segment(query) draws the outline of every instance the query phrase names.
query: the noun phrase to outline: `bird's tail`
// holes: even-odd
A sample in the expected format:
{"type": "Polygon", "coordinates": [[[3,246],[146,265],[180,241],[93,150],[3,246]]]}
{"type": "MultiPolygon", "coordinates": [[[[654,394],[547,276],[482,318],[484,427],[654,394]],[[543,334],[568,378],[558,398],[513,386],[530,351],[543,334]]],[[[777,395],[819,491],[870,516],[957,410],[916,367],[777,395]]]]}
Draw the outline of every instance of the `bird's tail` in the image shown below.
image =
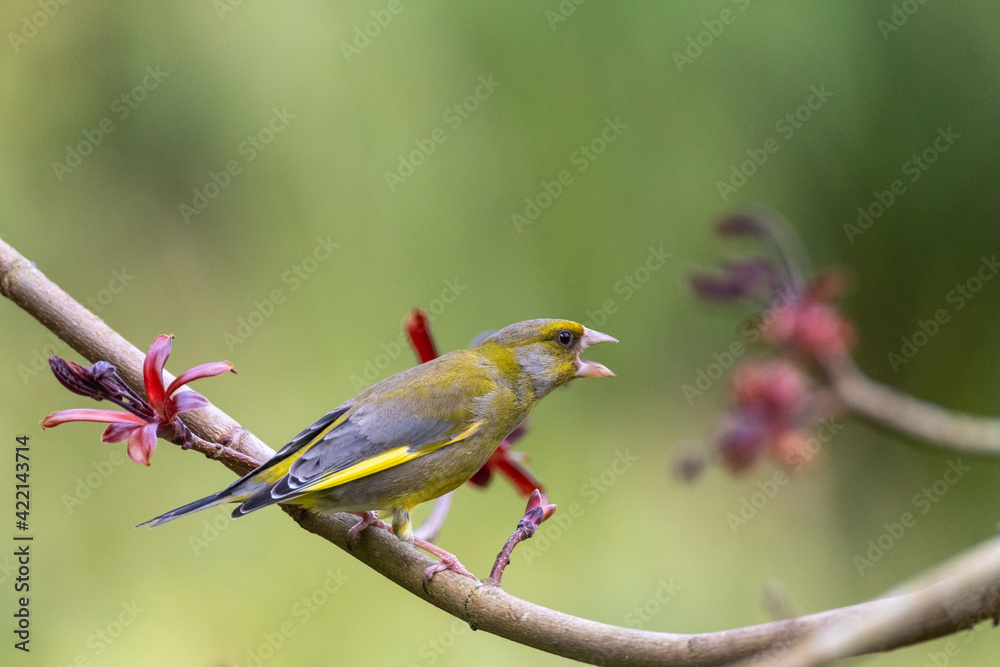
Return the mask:
{"type": "Polygon", "coordinates": [[[238,507],[233,514],[233,518],[237,518],[249,512],[276,502],[271,496],[269,490],[280,478],[288,472],[289,467],[296,457],[318,438],[326,434],[333,426],[346,420],[347,407],[341,406],[328,414],[294,438],[269,460],[219,492],[187,504],[140,524],[155,527],[185,515],[204,509],[226,503],[241,503],[253,497],[257,500],[251,507],[238,507]]]}
{"type": "Polygon", "coordinates": [[[230,487],[217,493],[184,505],[140,524],[136,527],[149,525],[151,527],[155,527],[180,517],[197,511],[229,502],[238,502],[250,495],[245,492],[240,492],[230,487]]]}

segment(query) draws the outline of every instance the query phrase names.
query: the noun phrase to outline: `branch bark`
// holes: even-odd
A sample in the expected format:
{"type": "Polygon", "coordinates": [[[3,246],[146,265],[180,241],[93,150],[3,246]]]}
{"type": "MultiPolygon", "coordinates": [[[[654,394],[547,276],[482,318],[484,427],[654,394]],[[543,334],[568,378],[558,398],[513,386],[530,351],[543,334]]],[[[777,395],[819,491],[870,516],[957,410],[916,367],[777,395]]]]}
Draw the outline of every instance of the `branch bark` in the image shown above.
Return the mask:
{"type": "MultiPolygon", "coordinates": [[[[142,376],[142,366],[145,354],[125,339],[84,306],[75,300],[38,270],[34,263],[26,259],[0,238],[0,294],[10,299],[92,363],[103,359],[113,364],[123,379],[141,395],[145,394],[142,376]]],[[[258,462],[272,457],[275,452],[226,414],[214,406],[210,406],[184,416],[184,421],[194,433],[208,442],[226,445],[258,462]]],[[[237,460],[226,462],[229,468],[239,473],[241,466],[237,460]]],[[[165,371],[164,379],[167,384],[175,377],[165,371]]]]}
{"type": "MultiPolygon", "coordinates": [[[[785,647],[812,633],[862,615],[877,614],[899,602],[894,597],[796,618],[726,631],[697,634],[660,633],[623,628],[574,617],[514,597],[487,581],[474,582],[446,571],[435,576],[425,591],[422,585],[423,572],[433,561],[382,531],[364,531],[348,553],[408,591],[477,628],[549,653],[598,665],[722,665],[785,647]]],[[[143,353],[57,286],[8,244],[0,240],[0,292],[28,312],[91,362],[103,359],[114,364],[123,378],[137,391],[143,392],[142,371],[143,353]]],[[[950,634],[997,614],[1000,581],[984,582],[979,590],[942,608],[933,606],[923,611],[907,633],[888,636],[875,644],[860,645],[855,652],[887,650],[950,634]]],[[[181,416],[194,434],[212,443],[227,444],[243,456],[227,460],[228,467],[242,473],[250,460],[259,466],[275,452],[218,408],[211,406],[181,416]]],[[[347,551],[347,531],[357,519],[350,515],[317,515],[294,505],[282,508],[303,528],[347,551]]]]}
{"type": "Polygon", "coordinates": [[[835,392],[846,408],[855,414],[875,423],[931,443],[957,450],[977,454],[1000,455],[1000,419],[978,416],[951,411],[929,402],[899,392],[875,381],[863,374],[849,357],[842,357],[827,363],[824,368],[835,392]]]}

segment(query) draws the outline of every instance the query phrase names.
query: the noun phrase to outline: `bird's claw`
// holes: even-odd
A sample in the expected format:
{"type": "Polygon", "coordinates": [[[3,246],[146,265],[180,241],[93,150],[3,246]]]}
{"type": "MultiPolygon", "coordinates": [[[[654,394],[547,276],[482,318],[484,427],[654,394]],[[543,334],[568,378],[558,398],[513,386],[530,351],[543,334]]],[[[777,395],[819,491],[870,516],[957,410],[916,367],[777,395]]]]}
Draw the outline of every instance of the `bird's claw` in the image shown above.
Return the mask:
{"type": "Polygon", "coordinates": [[[452,556],[449,558],[445,558],[425,570],[423,578],[423,586],[425,590],[432,577],[438,572],[445,570],[450,570],[460,575],[465,576],[477,581],[479,580],[472,574],[458,561],[456,557],[452,556]]]}
{"type": "Polygon", "coordinates": [[[420,538],[416,538],[413,543],[420,548],[441,559],[439,562],[427,568],[424,573],[422,582],[425,593],[427,590],[427,585],[435,574],[444,570],[450,570],[460,575],[468,577],[474,580],[478,581],[477,577],[472,574],[459,562],[456,556],[420,538]]]}
{"type": "Polygon", "coordinates": [[[352,545],[360,533],[369,526],[374,525],[383,529],[391,533],[392,531],[390,526],[379,519],[377,511],[366,511],[354,513],[359,517],[358,522],[347,531],[347,543],[349,550],[353,550],[352,545]]]}

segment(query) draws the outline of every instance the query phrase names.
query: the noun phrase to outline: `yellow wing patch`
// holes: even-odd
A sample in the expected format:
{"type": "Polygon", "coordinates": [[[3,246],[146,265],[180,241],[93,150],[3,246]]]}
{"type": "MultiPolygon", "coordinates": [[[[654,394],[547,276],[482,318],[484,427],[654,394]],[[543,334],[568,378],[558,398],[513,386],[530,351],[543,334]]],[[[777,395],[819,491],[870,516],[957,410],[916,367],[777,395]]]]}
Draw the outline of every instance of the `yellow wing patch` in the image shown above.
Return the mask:
{"type": "Polygon", "coordinates": [[[269,484],[273,484],[287,474],[292,464],[306,452],[310,446],[317,442],[348,419],[352,415],[351,410],[346,412],[336,419],[329,425],[316,434],[306,443],[294,451],[279,459],[281,452],[258,470],[254,481],[263,481],[269,484]]]}
{"type": "Polygon", "coordinates": [[[381,471],[406,462],[430,453],[448,445],[454,444],[471,436],[482,426],[483,421],[477,421],[472,424],[464,431],[453,439],[428,444],[415,451],[411,451],[408,446],[401,446],[376,455],[342,470],[324,475],[310,485],[296,489],[298,494],[320,491],[338,486],[346,483],[381,471]]]}

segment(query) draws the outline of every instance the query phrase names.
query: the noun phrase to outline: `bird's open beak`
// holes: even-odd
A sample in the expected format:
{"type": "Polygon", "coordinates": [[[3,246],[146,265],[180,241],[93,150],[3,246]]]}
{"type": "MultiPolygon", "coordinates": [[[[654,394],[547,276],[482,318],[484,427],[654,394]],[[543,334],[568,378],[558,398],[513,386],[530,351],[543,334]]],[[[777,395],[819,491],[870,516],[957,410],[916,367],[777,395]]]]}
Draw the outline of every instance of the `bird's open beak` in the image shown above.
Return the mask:
{"type": "MultiPolygon", "coordinates": [[[[607,377],[616,375],[610,369],[599,363],[578,358],[579,367],[576,373],[576,377],[607,377]]],[[[581,351],[594,344],[604,342],[619,342],[613,337],[599,332],[584,328],[584,335],[581,340],[581,351]]]]}

